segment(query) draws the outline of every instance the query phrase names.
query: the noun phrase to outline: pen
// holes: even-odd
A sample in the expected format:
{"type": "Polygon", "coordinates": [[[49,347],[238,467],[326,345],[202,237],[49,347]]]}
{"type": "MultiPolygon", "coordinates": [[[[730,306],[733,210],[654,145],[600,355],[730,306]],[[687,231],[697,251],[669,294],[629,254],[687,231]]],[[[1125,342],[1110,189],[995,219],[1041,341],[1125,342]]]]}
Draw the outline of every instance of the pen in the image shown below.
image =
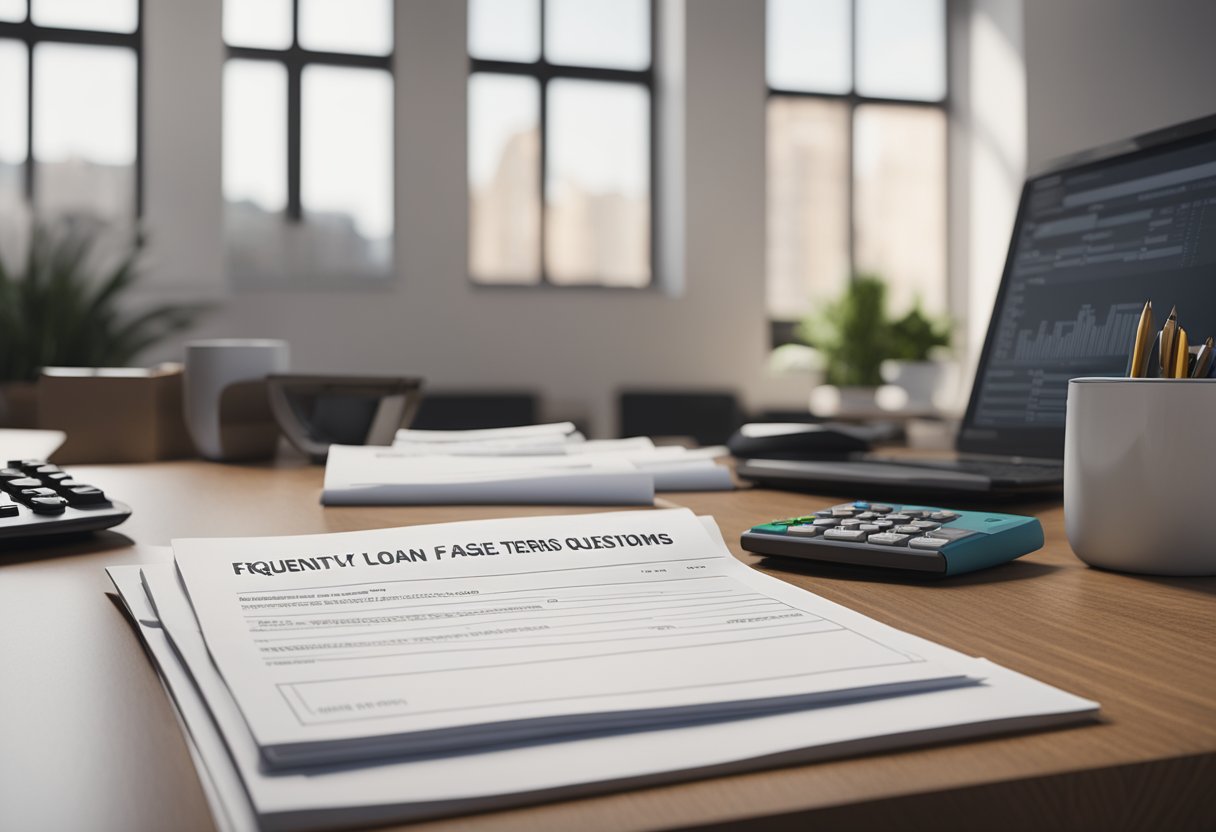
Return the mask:
{"type": "Polygon", "coordinates": [[[1184,379],[1189,377],[1189,361],[1190,357],[1188,339],[1185,329],[1178,327],[1174,351],[1174,364],[1172,378],[1184,379]]]}
{"type": "Polygon", "coordinates": [[[1195,361],[1195,366],[1191,373],[1191,378],[1206,378],[1212,365],[1214,346],[1214,342],[1212,337],[1208,337],[1205,342],[1200,348],[1195,361]]]}
{"type": "Polygon", "coordinates": [[[1152,300],[1146,302],[1139,322],[1134,342],[1129,376],[1133,378],[1142,378],[1147,375],[1151,345],[1153,325],[1152,300]]]}
{"type": "Polygon", "coordinates": [[[1161,377],[1166,378],[1173,377],[1173,372],[1177,330],[1177,311],[1175,306],[1171,311],[1161,331],[1160,357],[1161,377]]]}

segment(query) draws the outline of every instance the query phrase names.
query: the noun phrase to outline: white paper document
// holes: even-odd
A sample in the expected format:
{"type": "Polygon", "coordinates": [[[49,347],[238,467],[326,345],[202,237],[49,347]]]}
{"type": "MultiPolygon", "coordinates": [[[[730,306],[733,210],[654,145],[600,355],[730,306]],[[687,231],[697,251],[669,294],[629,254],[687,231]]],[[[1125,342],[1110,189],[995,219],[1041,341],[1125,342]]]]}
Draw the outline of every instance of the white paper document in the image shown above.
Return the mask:
{"type": "Polygon", "coordinates": [[[651,505],[654,498],[654,477],[626,460],[593,455],[497,456],[421,456],[394,448],[332,445],[327,459],[322,499],[324,505],[555,504],[582,505],[651,505]]]}
{"type": "Polygon", "coordinates": [[[590,731],[739,716],[777,708],[806,707],[857,698],[973,683],[980,678],[973,660],[900,632],[743,566],[685,509],[558,517],[508,519],[290,538],[174,541],[175,560],[209,650],[270,766],[287,766],[357,760],[379,755],[434,753],[590,731]]]}
{"type": "MultiPolygon", "coordinates": [[[[113,567],[108,571],[152,655],[186,725],[221,826],[229,829],[300,830],[415,819],[576,795],[634,784],[652,783],[1013,730],[1076,722],[1095,713],[1097,705],[1023,676],[907,635],[792,587],[793,601],[827,615],[839,628],[923,663],[953,660],[985,681],[897,696],[854,699],[821,707],[772,711],[724,721],[664,724],[545,742],[494,746],[488,742],[464,754],[393,758],[293,771],[268,771],[245,709],[230,692],[233,677],[216,655],[217,642],[207,639],[173,566],[113,567]]],[[[579,565],[558,582],[554,573],[543,597],[586,580],[579,565]]],[[[617,629],[639,612],[584,612],[578,618],[604,617],[617,629]]],[[[275,594],[273,619],[288,620],[288,599],[275,594]]],[[[723,613],[683,612],[676,607],[690,599],[669,598],[674,615],[720,617],[723,613]]],[[[786,664],[797,664],[797,637],[777,638],[789,651],[786,664]]],[[[711,545],[723,547],[712,521],[702,521],[711,545]]],[[[670,583],[687,578],[677,571],[647,573],[670,583]]],[[[689,561],[651,562],[647,568],[673,570],[689,561]]],[[[517,576],[504,569],[490,571],[489,584],[517,576]]],[[[383,597],[371,603],[384,613],[399,602],[383,597]]],[[[288,571],[277,576],[279,584],[313,572],[288,571]]],[[[753,659],[735,667],[735,677],[747,679],[753,659]]],[[[533,686],[547,686],[557,674],[535,674],[533,686]]],[[[787,613],[736,613],[732,617],[759,618],[787,613]]],[[[300,542],[350,536],[330,535],[309,538],[278,538],[300,542]]],[[[478,555],[479,562],[510,560],[502,555],[478,555]]],[[[421,612],[436,600],[430,597],[414,599],[421,612]]],[[[567,551],[567,560],[581,561],[584,550],[567,551]]],[[[314,593],[310,601],[346,601],[314,593]]],[[[229,541],[248,553],[251,541],[229,541]]],[[[384,630],[385,624],[368,621],[360,625],[384,630]]],[[[666,527],[686,534],[684,522],[666,527]]],[[[763,584],[780,582],[752,572],[763,584]]],[[[456,654],[460,640],[443,649],[456,654]]],[[[448,530],[479,524],[447,524],[448,530]]],[[[635,573],[626,583],[644,584],[635,573]]],[[[229,548],[219,560],[233,562],[229,548]]],[[[761,596],[777,599],[761,585],[761,596]]],[[[432,582],[429,595],[442,595],[432,582]]],[[[715,584],[721,573],[703,578],[715,584]]]]}

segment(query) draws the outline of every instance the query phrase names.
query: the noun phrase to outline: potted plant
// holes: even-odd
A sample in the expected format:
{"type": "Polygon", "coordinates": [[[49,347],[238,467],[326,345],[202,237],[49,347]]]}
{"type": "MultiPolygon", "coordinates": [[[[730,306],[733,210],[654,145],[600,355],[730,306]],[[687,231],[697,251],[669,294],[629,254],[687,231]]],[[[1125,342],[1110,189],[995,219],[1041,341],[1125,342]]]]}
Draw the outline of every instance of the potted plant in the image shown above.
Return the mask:
{"type": "Polygon", "coordinates": [[[139,278],[144,241],[138,233],[123,243],[119,251],[107,258],[101,249],[111,250],[117,235],[98,224],[64,221],[32,224],[20,261],[10,252],[0,251],[0,427],[33,427],[36,423],[35,383],[43,366],[111,367],[129,365],[138,354],[173,333],[188,327],[202,310],[200,305],[160,304],[131,315],[119,308],[126,293],[139,278]]]}
{"type": "Polygon", "coordinates": [[[914,409],[932,408],[942,392],[949,374],[950,364],[943,359],[949,348],[951,334],[948,322],[933,320],[926,316],[918,303],[902,318],[890,322],[888,332],[890,357],[881,363],[880,370],[883,381],[903,388],[909,397],[906,407],[914,409]]]}
{"type": "Polygon", "coordinates": [[[868,410],[874,408],[874,392],[881,383],[880,364],[888,355],[885,309],[886,285],[875,274],[857,274],[839,298],[817,309],[802,322],[798,330],[799,337],[819,352],[824,360],[825,382],[833,388],[828,396],[812,394],[821,410],[826,399],[834,399],[838,411],[868,410]]]}
{"type": "Polygon", "coordinates": [[[930,351],[949,344],[949,325],[930,320],[917,305],[903,317],[893,320],[886,316],[886,283],[876,274],[856,274],[841,297],[813,311],[800,325],[799,336],[820,353],[825,362],[825,380],[831,388],[812,393],[814,409],[864,413],[875,409],[875,391],[884,381],[904,387],[908,394],[908,405],[931,406],[933,393],[944,373],[943,366],[929,360],[930,351]]]}

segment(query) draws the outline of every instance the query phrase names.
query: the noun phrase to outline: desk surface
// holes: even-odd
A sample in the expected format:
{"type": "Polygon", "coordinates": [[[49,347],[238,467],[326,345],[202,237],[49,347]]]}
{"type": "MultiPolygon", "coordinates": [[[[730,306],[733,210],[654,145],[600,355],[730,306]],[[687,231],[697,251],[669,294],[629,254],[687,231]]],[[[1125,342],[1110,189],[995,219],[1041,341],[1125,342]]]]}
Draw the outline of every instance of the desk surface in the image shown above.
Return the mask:
{"type": "MultiPolygon", "coordinates": [[[[716,517],[735,554],[756,567],[899,628],[1002,664],[1102,704],[1100,723],[643,789],[417,825],[424,830],[622,830],[727,827],[749,819],[748,829],[860,829],[897,823],[900,828],[1216,828],[1216,579],[1144,578],[1088,569],[1069,552],[1058,503],[1013,508],[1040,517],[1048,540],[1043,551],[991,570],[928,585],[875,581],[805,568],[781,568],[739,550],[738,535],[758,520],[806,513],[854,495],[822,498],[756,489],[729,493],[669,495],[670,501],[716,517]]],[[[212,829],[210,815],[172,709],[133,632],[107,596],[103,565],[157,561],[171,537],[301,534],[491,517],[586,511],[546,507],[324,508],[317,505],[322,469],[301,466],[245,467],[183,462],[143,466],[72,467],[74,473],[132,504],[135,514],[124,526],[89,540],[0,554],[0,828],[12,830],[109,829],[121,830],[212,829]]]]}

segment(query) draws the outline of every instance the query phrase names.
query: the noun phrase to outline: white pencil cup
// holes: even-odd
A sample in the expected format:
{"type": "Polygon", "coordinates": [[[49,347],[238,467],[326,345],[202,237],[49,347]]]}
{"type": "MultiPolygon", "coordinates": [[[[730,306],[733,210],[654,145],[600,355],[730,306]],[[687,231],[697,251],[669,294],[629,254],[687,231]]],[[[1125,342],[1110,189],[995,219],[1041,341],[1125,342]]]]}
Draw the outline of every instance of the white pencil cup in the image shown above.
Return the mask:
{"type": "Polygon", "coordinates": [[[1064,505],[1067,536],[1075,554],[1091,566],[1145,574],[1191,576],[1216,574],[1216,538],[1209,518],[1216,503],[1216,445],[1212,433],[1216,418],[1216,379],[1080,378],[1069,381],[1065,438],[1064,505]]]}
{"type": "Polygon", "coordinates": [[[289,347],[286,341],[267,339],[215,339],[190,342],[186,348],[184,387],[184,412],[188,429],[200,454],[209,460],[236,460],[266,458],[274,454],[279,432],[269,404],[266,376],[289,370],[289,347]]]}

